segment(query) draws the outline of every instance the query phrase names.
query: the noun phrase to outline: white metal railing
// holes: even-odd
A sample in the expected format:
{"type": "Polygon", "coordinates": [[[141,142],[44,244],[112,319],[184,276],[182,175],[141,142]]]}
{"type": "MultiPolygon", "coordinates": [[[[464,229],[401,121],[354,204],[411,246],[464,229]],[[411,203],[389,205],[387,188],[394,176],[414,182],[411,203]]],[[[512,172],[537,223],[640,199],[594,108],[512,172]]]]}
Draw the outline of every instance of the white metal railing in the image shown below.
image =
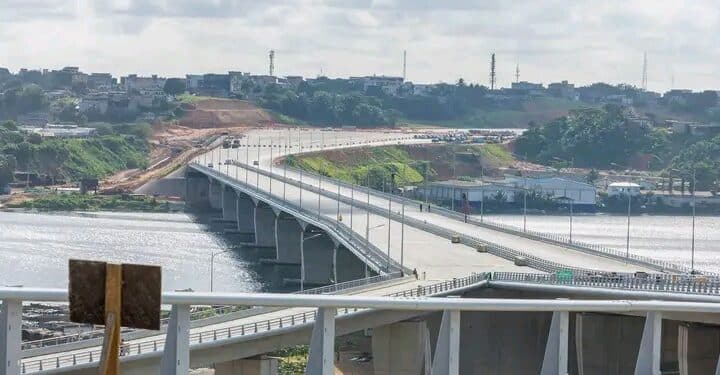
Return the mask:
{"type": "MultiPolygon", "coordinates": [[[[311,323],[317,319],[322,318],[315,326],[323,340],[311,342],[311,358],[319,352],[325,357],[333,354],[332,348],[322,347],[322,342],[332,343],[336,313],[342,316],[370,309],[400,311],[444,311],[441,331],[449,329],[456,334],[440,334],[439,348],[446,351],[447,345],[457,348],[460,333],[459,326],[460,311],[488,311],[505,312],[509,311],[554,312],[551,333],[561,333],[559,346],[548,344],[551,349],[562,351],[556,360],[567,361],[567,312],[600,312],[627,313],[648,312],[645,328],[660,327],[658,319],[662,319],[662,312],[720,314],[720,304],[712,303],[665,301],[607,300],[503,299],[404,297],[397,296],[386,297],[283,294],[272,294],[169,292],[162,295],[162,303],[173,305],[173,312],[181,311],[189,306],[215,304],[242,306],[257,306],[303,308],[317,308],[318,310],[301,311],[291,315],[214,330],[190,332],[189,327],[189,315],[184,318],[177,312],[169,332],[175,332],[164,339],[137,342],[123,347],[128,362],[138,355],[163,351],[178,356],[177,365],[172,361],[171,366],[188,366],[189,351],[203,343],[232,339],[240,336],[253,335],[311,323]],[[190,346],[177,343],[181,341],[189,342],[190,346]]],[[[9,337],[0,344],[1,353],[7,361],[11,372],[17,364],[19,373],[27,373],[86,364],[95,364],[99,358],[99,349],[38,360],[30,359],[20,362],[19,351],[8,347],[8,343],[16,342],[19,337],[9,337]]],[[[68,298],[65,290],[17,288],[0,288],[0,298],[3,302],[3,309],[11,309],[24,301],[64,301],[68,298]]],[[[644,353],[641,345],[638,363],[646,360],[659,361],[660,336],[658,332],[650,335],[646,331],[642,337],[653,337],[650,353],[644,353]]],[[[20,316],[3,314],[4,330],[20,324],[20,316]]],[[[468,280],[444,283],[445,287],[485,279],[487,274],[473,276],[468,280]]],[[[439,363],[444,366],[458,366],[451,361],[439,363]]],[[[330,374],[323,369],[321,374],[330,374]]],[[[160,358],[145,356],[141,358],[160,358]]]]}
{"type": "MultiPolygon", "coordinates": [[[[306,324],[314,321],[316,311],[312,310],[293,314],[220,328],[198,329],[190,334],[190,344],[198,344],[250,335],[306,324]]],[[[100,348],[89,348],[83,351],[74,350],[75,354],[65,354],[49,355],[37,360],[30,359],[22,361],[22,373],[27,373],[98,361],[100,357],[100,348]]],[[[413,297],[434,296],[474,286],[480,286],[488,280],[490,273],[482,273],[403,290],[391,294],[387,297],[413,297]]],[[[136,355],[162,351],[165,344],[165,338],[138,340],[139,342],[125,344],[129,355],[136,355]]],[[[358,307],[338,309],[338,314],[343,315],[358,312],[365,309],[358,307]]],[[[291,294],[276,294],[283,296],[297,296],[301,297],[308,294],[295,293],[291,294]]],[[[229,305],[216,301],[210,305],[229,305]]],[[[389,280],[378,275],[374,280],[389,280]]],[[[2,298],[2,288],[0,288],[0,298],[2,298]]],[[[263,305],[245,305],[249,306],[265,306],[263,305]]],[[[227,295],[225,292],[218,295],[227,295]]],[[[315,295],[311,291],[309,295],[315,295]]]]}
{"type": "Polygon", "coordinates": [[[588,287],[612,289],[619,289],[629,291],[637,290],[644,291],[674,293],[715,296],[720,296],[720,282],[717,278],[700,275],[656,274],[637,273],[633,274],[625,273],[576,273],[568,272],[548,274],[506,272],[494,272],[489,280],[528,283],[547,285],[560,285],[580,287],[588,287]]]}
{"type": "MultiPolygon", "coordinates": [[[[313,288],[295,292],[293,294],[330,294],[371,285],[395,279],[402,277],[402,273],[396,272],[394,273],[384,274],[313,288]]],[[[44,347],[74,343],[85,340],[99,339],[104,336],[104,329],[97,329],[74,334],[57,336],[42,339],[22,341],[22,349],[28,349],[44,347]]],[[[247,309],[241,310],[231,306],[210,306],[191,312],[190,317],[190,321],[201,321],[208,318],[220,316],[240,311],[247,311],[253,309],[253,307],[247,309]]],[[[169,318],[161,318],[161,327],[165,327],[168,324],[169,318]]],[[[138,331],[139,330],[125,329],[122,334],[138,331]]],[[[257,314],[263,313],[262,309],[257,309],[257,314]]]]}

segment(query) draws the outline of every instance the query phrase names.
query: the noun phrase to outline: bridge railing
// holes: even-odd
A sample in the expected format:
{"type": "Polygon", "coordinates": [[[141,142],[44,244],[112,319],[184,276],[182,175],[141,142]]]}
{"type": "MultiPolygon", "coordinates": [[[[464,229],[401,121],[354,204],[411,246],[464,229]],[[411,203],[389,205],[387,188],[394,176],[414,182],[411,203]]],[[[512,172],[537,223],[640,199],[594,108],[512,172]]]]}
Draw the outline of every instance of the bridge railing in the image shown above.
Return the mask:
{"type": "MultiPolygon", "coordinates": [[[[403,267],[384,252],[371,243],[367,243],[361,236],[336,220],[331,219],[324,215],[319,215],[289,200],[284,200],[241,180],[197,163],[191,163],[192,167],[215,178],[229,185],[234,186],[249,195],[274,205],[278,208],[317,226],[329,233],[335,233],[341,241],[344,241],[347,248],[379,271],[386,273],[401,272],[408,273],[408,269],[403,267]]],[[[260,172],[260,168],[256,170],[248,166],[251,170],[260,172]]]]}
{"type": "Polygon", "coordinates": [[[720,282],[717,278],[700,275],[638,274],[623,273],[587,274],[560,273],[556,274],[548,274],[505,272],[494,272],[491,277],[491,281],[498,281],[515,282],[548,285],[558,285],[580,287],[588,287],[612,289],[620,289],[626,291],[631,291],[635,290],[644,291],[702,295],[720,296],[720,282]]]}
{"type": "MultiPolygon", "coordinates": [[[[691,268],[678,263],[660,260],[650,257],[630,253],[600,245],[576,240],[572,240],[567,236],[531,230],[526,230],[510,225],[478,219],[474,217],[439,206],[434,206],[432,211],[453,219],[492,229],[499,230],[512,234],[568,247],[591,254],[623,260],[629,259],[634,263],[659,270],[680,273],[691,273],[691,268]]],[[[413,199],[373,189],[373,195],[391,200],[397,203],[404,203],[410,205],[418,205],[422,202],[413,199]]],[[[325,180],[330,180],[335,184],[347,189],[361,189],[361,186],[325,176],[321,176],[325,180]]],[[[321,177],[318,173],[302,170],[303,174],[316,179],[321,177]]],[[[286,167],[295,173],[300,173],[299,169],[292,167],[286,167]]],[[[707,274],[714,274],[709,272],[703,272],[707,274]]]]}
{"type": "MultiPolygon", "coordinates": [[[[316,317],[316,309],[302,312],[215,329],[211,328],[198,328],[189,333],[189,338],[191,345],[229,339],[312,323],[316,317]]],[[[101,348],[90,348],[83,351],[76,351],[72,354],[61,354],[45,356],[41,359],[29,359],[22,362],[21,374],[28,373],[63,367],[99,361],[101,348]]],[[[408,297],[435,296],[474,286],[479,286],[486,282],[490,276],[488,272],[455,279],[407,289],[387,295],[387,297],[408,297]]],[[[138,355],[161,351],[165,348],[165,338],[147,338],[126,344],[127,355],[138,355]]],[[[367,310],[366,308],[353,307],[349,308],[337,308],[337,315],[345,315],[367,310]]]]}
{"type": "MultiPolygon", "coordinates": [[[[309,295],[330,294],[392,280],[403,276],[400,272],[383,274],[335,284],[307,289],[300,291],[294,292],[294,294],[307,294],[309,295]]],[[[22,350],[28,349],[60,345],[79,342],[79,341],[97,339],[104,337],[104,329],[97,329],[74,334],[57,336],[35,340],[22,341],[22,350]]],[[[255,307],[251,307],[240,310],[236,307],[232,306],[205,306],[190,313],[190,321],[201,321],[205,319],[229,314],[240,311],[249,312],[255,307]]],[[[166,327],[169,320],[168,318],[161,318],[161,327],[166,327]]],[[[123,334],[140,331],[142,330],[124,329],[123,334]]],[[[263,309],[257,309],[256,315],[263,313],[263,309]]]]}

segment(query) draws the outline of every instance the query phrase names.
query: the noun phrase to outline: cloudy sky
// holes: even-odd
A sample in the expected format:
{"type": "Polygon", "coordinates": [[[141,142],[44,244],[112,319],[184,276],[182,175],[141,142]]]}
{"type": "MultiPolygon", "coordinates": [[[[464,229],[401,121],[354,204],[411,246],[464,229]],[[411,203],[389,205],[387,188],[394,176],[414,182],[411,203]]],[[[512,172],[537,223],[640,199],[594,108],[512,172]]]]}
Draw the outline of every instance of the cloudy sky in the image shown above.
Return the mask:
{"type": "Polygon", "coordinates": [[[22,67],[55,69],[68,65],[80,66],[83,71],[110,72],[117,76],[131,72],[181,77],[186,73],[241,71],[267,72],[267,51],[276,50],[276,74],[314,76],[321,72],[332,77],[374,74],[401,75],[403,49],[408,51],[407,79],[417,82],[453,82],[462,76],[466,81],[487,84],[490,53],[497,53],[499,83],[504,86],[514,79],[515,64],[519,63],[521,80],[546,83],[565,79],[580,84],[598,81],[641,85],[643,51],[647,51],[650,90],[665,90],[669,88],[720,89],[720,5],[714,0],[373,0],[4,0],[0,6],[0,65],[15,71],[22,67]]]}

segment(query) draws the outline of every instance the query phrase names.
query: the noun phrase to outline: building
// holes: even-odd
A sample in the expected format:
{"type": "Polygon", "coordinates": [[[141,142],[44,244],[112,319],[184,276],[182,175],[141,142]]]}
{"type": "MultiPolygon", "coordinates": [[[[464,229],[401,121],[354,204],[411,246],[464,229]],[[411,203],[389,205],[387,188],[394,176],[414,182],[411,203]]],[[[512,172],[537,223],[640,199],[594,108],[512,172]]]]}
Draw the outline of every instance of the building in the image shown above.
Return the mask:
{"type": "Polygon", "coordinates": [[[720,124],[702,123],[672,120],[666,121],[667,125],[672,128],[674,134],[679,134],[697,136],[703,136],[712,137],[716,135],[720,134],[720,124]]]}
{"type": "Polygon", "coordinates": [[[688,100],[693,94],[692,90],[686,89],[674,89],[665,93],[663,96],[664,101],[669,105],[686,105],[688,102],[688,100]]]}
{"type": "Polygon", "coordinates": [[[641,195],[641,189],[640,185],[635,183],[629,182],[616,182],[608,185],[607,192],[609,197],[622,195],[624,196],[629,195],[633,197],[641,195]]]}
{"type": "Polygon", "coordinates": [[[574,101],[578,101],[579,97],[574,84],[571,84],[566,80],[558,83],[552,83],[548,85],[547,91],[551,96],[563,98],[574,101]]]}
{"type": "Polygon", "coordinates": [[[75,125],[48,124],[43,127],[37,127],[21,126],[20,129],[24,131],[39,134],[43,137],[68,138],[85,138],[93,136],[96,134],[96,129],[90,128],[79,127],[75,125]]]}
{"type": "Polygon", "coordinates": [[[166,79],[153,74],[151,77],[143,77],[132,74],[125,77],[121,77],[121,87],[122,85],[128,94],[137,95],[137,94],[144,95],[155,95],[164,93],[164,87],[166,79]]]}
{"type": "Polygon", "coordinates": [[[483,199],[493,199],[500,195],[504,197],[506,203],[516,205],[523,202],[516,200],[516,196],[522,194],[525,190],[530,191],[558,200],[569,200],[580,210],[584,209],[591,210],[595,208],[597,200],[597,191],[595,187],[589,184],[573,180],[558,177],[540,178],[523,178],[512,177],[496,181],[460,181],[456,180],[436,182],[432,183],[427,186],[420,186],[415,189],[416,197],[424,199],[426,192],[430,200],[438,202],[447,202],[451,200],[454,194],[456,204],[461,204],[464,196],[470,206],[477,207],[483,199]]]}
{"type": "Polygon", "coordinates": [[[297,88],[303,81],[304,80],[302,76],[286,76],[285,79],[288,85],[293,88],[297,88]]]}
{"type": "Polygon", "coordinates": [[[237,71],[231,71],[228,73],[229,77],[229,88],[230,94],[235,95],[239,95],[243,94],[243,83],[249,79],[250,73],[245,73],[237,71]]]}
{"type": "Polygon", "coordinates": [[[17,123],[22,126],[39,127],[43,127],[47,125],[49,121],[50,115],[48,112],[31,112],[33,113],[22,114],[17,116],[17,123]]]}
{"type": "Polygon", "coordinates": [[[12,75],[9,70],[9,69],[2,67],[0,67],[0,81],[6,80],[7,79],[11,77],[12,75]]]}
{"type": "Polygon", "coordinates": [[[385,94],[395,96],[400,94],[400,90],[404,81],[403,77],[388,76],[380,75],[381,76],[373,75],[374,76],[356,77],[350,77],[350,83],[355,84],[362,88],[365,93],[371,88],[378,88],[385,94]]]}
{"type": "Polygon", "coordinates": [[[89,89],[101,91],[108,91],[112,89],[114,82],[112,75],[109,73],[91,73],[87,78],[87,86],[89,89]]]}
{"type": "Polygon", "coordinates": [[[230,74],[219,74],[210,73],[202,75],[202,80],[198,83],[197,93],[201,95],[211,96],[226,97],[229,95],[231,87],[230,78],[230,74]]]}
{"type": "Polygon", "coordinates": [[[190,74],[186,75],[186,90],[191,93],[196,93],[203,76],[201,75],[197,75],[190,74]]]}
{"type": "Polygon", "coordinates": [[[433,84],[413,84],[413,92],[412,90],[413,95],[424,96],[430,96],[437,87],[437,85],[433,84]]]}

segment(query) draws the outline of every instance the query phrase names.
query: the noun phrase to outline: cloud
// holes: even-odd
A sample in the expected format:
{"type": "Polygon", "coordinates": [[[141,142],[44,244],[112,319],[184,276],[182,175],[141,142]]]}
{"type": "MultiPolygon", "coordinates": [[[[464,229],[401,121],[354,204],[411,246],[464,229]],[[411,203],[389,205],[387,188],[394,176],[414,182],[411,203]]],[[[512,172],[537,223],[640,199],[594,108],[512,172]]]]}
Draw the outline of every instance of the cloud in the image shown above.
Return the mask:
{"type": "Polygon", "coordinates": [[[6,0],[0,12],[0,64],[13,68],[79,65],[85,70],[109,71],[118,74],[133,72],[172,75],[233,70],[260,72],[267,71],[267,53],[271,48],[277,51],[276,67],[280,74],[316,75],[319,71],[336,76],[368,74],[400,74],[402,50],[408,50],[408,77],[417,82],[454,81],[461,76],[470,82],[487,83],[489,54],[497,53],[499,81],[506,86],[514,77],[515,64],[520,62],[521,79],[545,83],[566,79],[581,84],[599,81],[639,84],[643,52],[648,51],[650,89],[667,90],[674,72],[676,86],[699,89],[720,87],[720,76],[712,73],[720,55],[720,9],[713,0],[679,2],[674,0],[634,1],[548,0],[544,1],[462,0],[207,0],[6,0]]]}

